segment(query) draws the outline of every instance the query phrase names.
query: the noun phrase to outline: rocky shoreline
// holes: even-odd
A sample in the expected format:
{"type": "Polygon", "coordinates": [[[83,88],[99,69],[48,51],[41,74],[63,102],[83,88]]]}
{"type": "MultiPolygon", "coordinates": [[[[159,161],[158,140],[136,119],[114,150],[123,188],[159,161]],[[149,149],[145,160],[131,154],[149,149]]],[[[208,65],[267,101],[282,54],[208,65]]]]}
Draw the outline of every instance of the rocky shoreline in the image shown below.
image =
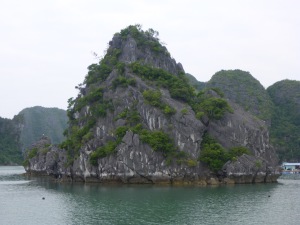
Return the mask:
{"type": "MultiPolygon", "coordinates": [[[[110,173],[105,172],[99,167],[97,168],[89,164],[88,156],[85,160],[82,156],[76,160],[73,166],[67,166],[67,160],[65,150],[60,149],[56,146],[52,146],[49,138],[44,137],[32,146],[32,149],[37,149],[37,155],[30,159],[24,167],[26,171],[26,176],[45,176],[50,177],[59,182],[76,182],[113,184],[156,184],[179,185],[197,185],[201,186],[210,185],[237,184],[270,183],[275,183],[280,175],[279,171],[271,167],[261,158],[258,165],[258,158],[250,155],[243,155],[233,162],[229,161],[223,166],[223,170],[215,174],[204,168],[201,168],[200,164],[194,167],[190,167],[174,165],[160,172],[148,173],[142,173],[138,171],[131,170],[125,173],[121,173],[116,170],[114,172],[111,167],[107,169],[110,173]],[[77,167],[76,163],[80,163],[79,168],[77,167]],[[81,165],[85,165],[85,171],[81,165]]],[[[118,155],[112,155],[110,161],[118,155]]]]}
{"type": "MultiPolygon", "coordinates": [[[[224,185],[247,184],[270,183],[277,183],[277,180],[280,176],[280,174],[272,175],[267,177],[262,174],[258,176],[253,180],[253,176],[249,175],[241,176],[234,176],[230,178],[227,177],[223,178],[214,177],[202,178],[195,180],[187,180],[178,178],[174,180],[164,180],[156,181],[155,183],[151,182],[144,182],[144,180],[140,180],[139,178],[135,179],[131,176],[131,182],[125,182],[120,178],[100,180],[96,178],[86,178],[85,180],[81,178],[72,178],[68,175],[58,175],[48,174],[44,172],[34,172],[26,172],[23,176],[30,177],[45,177],[50,178],[53,182],[70,183],[74,182],[79,183],[88,183],[109,184],[118,185],[122,184],[127,185],[127,184],[132,185],[136,184],[139,185],[147,184],[156,185],[160,185],[183,186],[197,186],[220,185],[224,185]]],[[[284,179],[289,179],[287,178],[281,178],[284,179]]]]}

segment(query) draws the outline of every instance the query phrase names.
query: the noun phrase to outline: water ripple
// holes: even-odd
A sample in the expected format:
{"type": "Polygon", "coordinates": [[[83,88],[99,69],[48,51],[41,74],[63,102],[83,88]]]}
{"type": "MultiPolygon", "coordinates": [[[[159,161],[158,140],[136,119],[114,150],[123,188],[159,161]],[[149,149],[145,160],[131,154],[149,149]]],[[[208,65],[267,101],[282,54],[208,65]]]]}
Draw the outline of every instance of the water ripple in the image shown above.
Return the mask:
{"type": "Polygon", "coordinates": [[[74,184],[55,183],[43,178],[37,178],[29,180],[21,176],[22,168],[0,168],[0,212],[1,224],[26,224],[30,225],[45,224],[64,224],[68,225],[85,224],[99,224],[103,225],[114,224],[118,225],[135,224],[155,225],[160,224],[180,225],[184,224],[189,225],[197,224],[206,225],[223,224],[221,225],[242,224],[248,225],[283,224],[296,225],[300,219],[298,215],[300,208],[299,204],[300,198],[298,191],[300,187],[300,180],[279,180],[278,184],[239,185],[214,187],[182,187],[139,185],[122,185],[74,184]]]}

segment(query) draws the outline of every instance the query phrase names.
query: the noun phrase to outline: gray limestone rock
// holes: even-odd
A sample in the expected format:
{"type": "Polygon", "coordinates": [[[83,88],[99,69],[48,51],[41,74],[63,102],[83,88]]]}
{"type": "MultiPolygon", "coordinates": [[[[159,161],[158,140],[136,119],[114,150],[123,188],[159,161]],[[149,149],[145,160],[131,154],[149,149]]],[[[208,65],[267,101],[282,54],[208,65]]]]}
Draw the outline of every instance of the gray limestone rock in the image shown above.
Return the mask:
{"type": "Polygon", "coordinates": [[[235,161],[230,161],[226,163],[223,167],[223,171],[226,178],[232,179],[235,183],[255,183],[272,182],[276,181],[280,174],[276,172],[275,168],[270,165],[264,158],[248,155],[245,154],[241,156],[235,161]]]}
{"type": "MultiPolygon", "coordinates": [[[[90,182],[154,183],[185,184],[195,184],[199,185],[229,183],[274,182],[277,176],[274,169],[277,164],[277,157],[273,148],[269,143],[269,134],[264,122],[252,116],[236,104],[229,102],[234,111],[233,113],[226,113],[223,119],[216,121],[204,116],[201,121],[197,119],[193,110],[188,104],[171,98],[169,91],[160,86],[159,90],[162,94],[161,101],[175,109],[176,113],[167,116],[160,108],[149,105],[142,95],[144,90],[156,90],[157,87],[135,75],[126,67],[123,75],[126,79],[135,78],[135,85],[112,87],[112,83],[118,76],[118,72],[115,68],[100,85],[104,90],[103,99],[110,101],[113,108],[105,117],[97,117],[95,125],[92,129],[92,138],[82,143],[78,157],[74,158],[72,163],[68,163],[66,151],[50,145],[47,150],[43,150],[48,140],[43,139],[34,146],[39,148],[37,155],[29,160],[28,166],[24,167],[28,173],[48,174],[67,180],[90,182]],[[115,132],[118,127],[126,125],[126,120],[118,116],[126,110],[132,110],[139,115],[142,127],[150,131],[162,131],[169,136],[177,150],[188,156],[186,160],[181,161],[175,158],[169,160],[162,152],[154,151],[149,144],[143,142],[139,134],[134,133],[130,128],[115,149],[114,153],[98,159],[97,165],[92,165],[90,161],[91,154],[98,148],[105,145],[109,141],[113,141],[117,139],[115,132]],[[250,149],[253,156],[244,155],[238,158],[236,162],[229,162],[224,166],[223,173],[215,174],[210,171],[205,164],[201,163],[198,159],[201,152],[201,144],[203,135],[207,132],[215,138],[223,147],[228,148],[238,146],[244,146],[250,149]],[[258,168],[258,159],[261,163],[258,168]]],[[[183,72],[183,66],[172,59],[166,50],[158,54],[153,52],[149,47],[140,48],[134,38],[130,36],[125,40],[121,38],[120,34],[116,34],[110,44],[108,51],[115,49],[121,50],[118,60],[126,64],[141,60],[146,64],[163,69],[175,75],[183,72]]],[[[86,117],[92,116],[91,105],[86,105],[73,115],[78,122],[78,126],[82,127],[86,117]]],[[[86,86],[81,95],[91,91],[86,86]]],[[[95,88],[95,83],[90,88],[95,88]]]]}

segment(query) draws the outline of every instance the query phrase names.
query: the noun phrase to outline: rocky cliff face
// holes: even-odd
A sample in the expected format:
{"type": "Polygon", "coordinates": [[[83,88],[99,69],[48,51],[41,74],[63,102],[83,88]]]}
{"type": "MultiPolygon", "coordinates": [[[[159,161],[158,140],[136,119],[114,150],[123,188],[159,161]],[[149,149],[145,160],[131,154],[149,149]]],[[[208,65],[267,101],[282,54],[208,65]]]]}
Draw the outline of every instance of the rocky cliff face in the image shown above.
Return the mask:
{"type": "Polygon", "coordinates": [[[99,65],[92,65],[84,83],[80,88],[80,92],[76,100],[71,100],[68,112],[70,125],[67,139],[59,148],[55,146],[43,147],[34,146],[28,150],[25,168],[28,173],[48,174],[70,180],[92,182],[155,183],[178,183],[215,184],[221,182],[241,183],[256,182],[269,182],[276,181],[277,175],[275,169],[277,158],[272,147],[269,143],[268,131],[263,121],[255,118],[233,103],[229,103],[233,112],[227,111],[217,104],[212,109],[208,109],[212,103],[218,103],[223,106],[225,101],[215,96],[210,98],[206,106],[202,97],[197,97],[182,75],[184,71],[181,65],[171,58],[166,48],[160,44],[153,30],[143,31],[138,27],[131,26],[114,35],[106,55],[99,65]],[[251,160],[244,160],[245,155],[240,157],[236,160],[227,162],[219,173],[211,172],[208,165],[198,160],[202,150],[201,144],[205,133],[209,133],[213,137],[225,148],[240,146],[246,146],[252,153],[251,160]],[[243,177],[254,175],[255,179],[243,179],[243,177]]]}

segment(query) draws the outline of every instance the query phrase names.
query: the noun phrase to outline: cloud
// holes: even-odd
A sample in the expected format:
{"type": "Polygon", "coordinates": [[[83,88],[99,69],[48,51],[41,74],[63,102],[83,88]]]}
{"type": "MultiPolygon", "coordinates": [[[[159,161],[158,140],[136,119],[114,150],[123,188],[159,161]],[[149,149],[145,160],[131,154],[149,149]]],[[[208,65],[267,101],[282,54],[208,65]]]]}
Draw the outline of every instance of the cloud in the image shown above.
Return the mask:
{"type": "Polygon", "coordinates": [[[186,71],[192,74],[202,81],[207,81],[216,72],[222,69],[240,69],[248,71],[266,87],[282,79],[299,79],[299,68],[300,49],[299,38],[300,16],[298,12],[300,2],[295,0],[282,1],[278,0],[269,1],[249,0],[240,1],[236,0],[225,1],[221,0],[203,1],[189,0],[183,1],[173,0],[157,1],[139,0],[109,1],[87,0],[46,0],[42,1],[34,0],[23,1],[11,0],[2,2],[0,10],[0,25],[1,29],[0,42],[0,83],[1,105],[0,116],[11,118],[25,107],[30,107],[37,105],[57,107],[67,109],[67,98],[76,96],[78,91],[73,88],[83,81],[87,71],[87,66],[96,61],[91,52],[96,52],[102,56],[113,34],[131,24],[141,23],[144,29],[152,28],[159,31],[161,40],[166,43],[171,55],[178,61],[182,63],[186,71]]]}

